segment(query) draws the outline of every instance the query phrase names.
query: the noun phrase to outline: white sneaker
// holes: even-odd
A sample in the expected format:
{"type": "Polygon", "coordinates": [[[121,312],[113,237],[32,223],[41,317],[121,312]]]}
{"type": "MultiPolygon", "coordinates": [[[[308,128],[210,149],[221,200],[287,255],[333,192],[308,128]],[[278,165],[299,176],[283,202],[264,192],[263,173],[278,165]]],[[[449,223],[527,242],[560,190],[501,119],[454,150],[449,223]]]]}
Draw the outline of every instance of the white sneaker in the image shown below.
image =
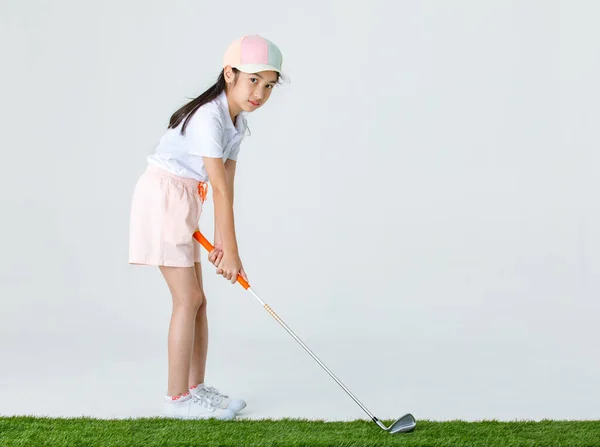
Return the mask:
{"type": "Polygon", "coordinates": [[[217,408],[211,404],[209,400],[204,395],[194,395],[189,392],[180,396],[172,397],[166,396],[164,400],[163,413],[163,417],[182,419],[208,419],[233,420],[235,417],[235,413],[228,409],[217,408]]]}
{"type": "Polygon", "coordinates": [[[225,409],[237,413],[246,407],[246,402],[241,399],[232,399],[228,396],[219,392],[216,388],[207,386],[203,384],[200,384],[189,389],[194,396],[201,396],[209,400],[212,405],[218,409],[225,409]]]}

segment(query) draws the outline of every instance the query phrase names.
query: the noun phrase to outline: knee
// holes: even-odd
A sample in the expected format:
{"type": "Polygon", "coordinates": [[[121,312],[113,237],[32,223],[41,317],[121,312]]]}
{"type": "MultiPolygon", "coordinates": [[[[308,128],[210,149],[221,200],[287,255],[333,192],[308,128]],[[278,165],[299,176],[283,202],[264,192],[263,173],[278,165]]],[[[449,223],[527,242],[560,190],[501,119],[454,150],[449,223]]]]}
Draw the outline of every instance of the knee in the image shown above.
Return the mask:
{"type": "Polygon", "coordinates": [[[199,305],[198,308],[201,311],[206,309],[207,301],[206,295],[202,292],[201,295],[201,300],[199,305]]]}
{"type": "Polygon", "coordinates": [[[196,310],[200,310],[206,307],[206,297],[203,291],[198,291],[194,296],[192,300],[193,305],[196,310]]]}
{"type": "Polygon", "coordinates": [[[203,291],[199,291],[199,292],[194,300],[194,304],[198,311],[202,311],[206,309],[207,301],[206,295],[203,291]]]}
{"type": "Polygon", "coordinates": [[[196,312],[206,306],[206,300],[203,291],[197,291],[188,295],[176,303],[177,307],[187,310],[187,311],[196,312]]]}

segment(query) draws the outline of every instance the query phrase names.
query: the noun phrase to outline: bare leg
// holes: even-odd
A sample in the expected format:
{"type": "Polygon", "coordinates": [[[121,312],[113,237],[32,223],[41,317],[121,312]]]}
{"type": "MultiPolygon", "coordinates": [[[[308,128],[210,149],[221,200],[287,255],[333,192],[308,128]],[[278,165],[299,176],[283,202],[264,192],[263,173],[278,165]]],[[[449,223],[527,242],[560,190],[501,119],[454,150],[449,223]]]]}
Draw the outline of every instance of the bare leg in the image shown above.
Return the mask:
{"type": "Polygon", "coordinates": [[[161,266],[160,269],[170,289],[173,300],[173,307],[168,339],[168,396],[176,396],[188,392],[188,386],[196,317],[203,302],[203,294],[199,286],[194,267],[169,267],[161,266]]]}
{"type": "Polygon", "coordinates": [[[202,304],[197,311],[195,322],[195,335],[193,347],[192,360],[188,384],[191,387],[204,382],[206,368],[208,341],[207,303],[203,288],[201,263],[195,263],[195,268],[198,285],[203,297],[202,304]]]}

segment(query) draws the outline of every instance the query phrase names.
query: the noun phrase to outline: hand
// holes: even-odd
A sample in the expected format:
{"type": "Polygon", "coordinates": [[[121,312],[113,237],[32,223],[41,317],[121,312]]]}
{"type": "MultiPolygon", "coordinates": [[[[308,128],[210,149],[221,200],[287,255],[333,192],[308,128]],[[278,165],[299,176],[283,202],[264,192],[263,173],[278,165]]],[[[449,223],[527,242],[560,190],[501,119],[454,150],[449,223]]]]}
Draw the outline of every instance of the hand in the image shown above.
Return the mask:
{"type": "Polygon", "coordinates": [[[223,252],[222,258],[217,266],[217,270],[216,273],[231,281],[232,285],[236,283],[238,274],[242,274],[242,277],[245,277],[245,273],[243,269],[240,257],[237,253],[231,253],[223,252]]]}
{"type": "Polygon", "coordinates": [[[221,261],[224,252],[221,244],[215,244],[214,248],[209,254],[208,258],[211,263],[216,266],[218,266],[221,261]]]}
{"type": "Polygon", "coordinates": [[[242,267],[239,273],[245,281],[249,283],[249,281],[243,267],[242,267]]]}

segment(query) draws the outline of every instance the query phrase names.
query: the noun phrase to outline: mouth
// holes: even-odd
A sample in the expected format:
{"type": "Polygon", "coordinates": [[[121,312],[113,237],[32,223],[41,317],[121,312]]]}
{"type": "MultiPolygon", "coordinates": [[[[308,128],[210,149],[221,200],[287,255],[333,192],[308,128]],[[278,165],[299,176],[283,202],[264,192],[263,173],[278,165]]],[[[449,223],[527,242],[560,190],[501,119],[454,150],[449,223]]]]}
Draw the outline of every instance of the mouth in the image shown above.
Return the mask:
{"type": "Polygon", "coordinates": [[[255,107],[261,106],[260,105],[260,103],[255,101],[249,100],[250,103],[255,107]]]}

